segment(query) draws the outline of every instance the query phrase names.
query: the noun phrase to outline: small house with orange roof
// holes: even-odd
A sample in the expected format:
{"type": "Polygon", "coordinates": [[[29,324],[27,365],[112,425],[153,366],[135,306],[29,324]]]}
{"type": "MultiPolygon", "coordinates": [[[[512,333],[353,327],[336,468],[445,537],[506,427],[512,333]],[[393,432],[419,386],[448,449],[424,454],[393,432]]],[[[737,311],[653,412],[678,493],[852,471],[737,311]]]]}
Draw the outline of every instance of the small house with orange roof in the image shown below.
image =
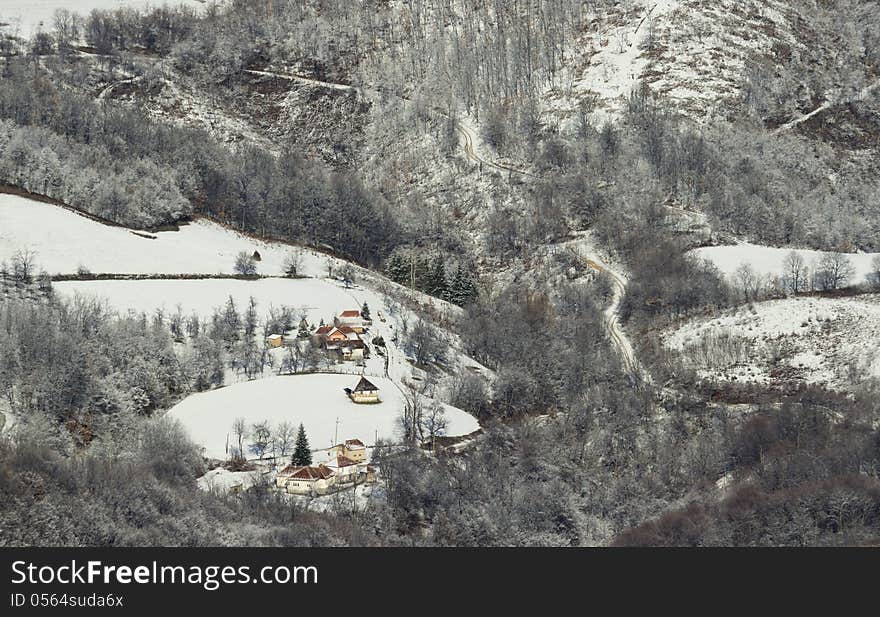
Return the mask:
{"type": "Polygon", "coordinates": [[[337,480],[336,472],[324,463],[316,466],[299,466],[289,465],[276,474],[276,486],[291,494],[310,495],[322,495],[327,493],[335,484],[337,480]]]}

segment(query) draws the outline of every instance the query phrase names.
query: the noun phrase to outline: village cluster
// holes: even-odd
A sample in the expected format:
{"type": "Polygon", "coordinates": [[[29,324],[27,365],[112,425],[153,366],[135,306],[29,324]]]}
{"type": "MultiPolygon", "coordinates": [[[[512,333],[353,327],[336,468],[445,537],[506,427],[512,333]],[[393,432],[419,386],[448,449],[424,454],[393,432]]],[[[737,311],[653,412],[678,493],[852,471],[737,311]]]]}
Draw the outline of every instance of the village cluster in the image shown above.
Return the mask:
{"type": "MultiPolygon", "coordinates": [[[[316,464],[290,464],[278,471],[275,477],[275,485],[280,489],[290,494],[309,495],[313,496],[326,494],[340,488],[359,483],[373,484],[378,480],[377,468],[367,462],[367,447],[360,439],[348,439],[325,450],[318,450],[317,454],[327,456],[316,464]]],[[[362,375],[354,388],[345,388],[345,393],[354,404],[380,404],[379,389],[362,375]]]]}
{"type": "MultiPolygon", "coordinates": [[[[303,319],[297,338],[309,338],[314,346],[324,350],[328,355],[342,361],[349,361],[360,363],[371,356],[370,346],[365,338],[373,323],[368,305],[365,303],[361,309],[344,310],[333,318],[333,325],[326,324],[322,321],[313,331],[303,319]]],[[[292,345],[296,340],[281,334],[271,334],[266,341],[270,347],[277,348],[292,345]]],[[[383,355],[384,340],[380,337],[375,337],[372,342],[377,348],[379,354],[383,355]]],[[[384,317],[378,312],[379,319],[384,321],[384,317]]]]}
{"type": "Polygon", "coordinates": [[[373,484],[378,480],[377,468],[367,462],[367,449],[364,443],[357,439],[351,439],[320,452],[326,453],[326,460],[314,465],[297,466],[289,465],[280,470],[275,476],[275,483],[278,488],[290,494],[318,496],[326,494],[336,489],[359,483],[373,484]]]}
{"type": "MultiPolygon", "coordinates": [[[[348,439],[327,449],[315,451],[318,461],[307,464],[288,464],[275,473],[274,485],[288,494],[318,496],[359,483],[374,484],[378,477],[377,468],[367,462],[367,446],[359,439],[348,439]]],[[[367,303],[360,309],[343,310],[333,318],[333,325],[322,323],[309,333],[312,344],[342,361],[360,362],[370,357],[370,347],[364,339],[373,323],[367,303]]],[[[355,404],[377,404],[381,402],[378,387],[362,375],[353,387],[344,389],[344,393],[355,404]]],[[[281,347],[293,343],[280,334],[273,334],[266,340],[270,347],[281,347]]],[[[374,343],[381,349],[385,342],[377,338],[374,343]]],[[[385,320],[379,312],[378,319],[385,320]]]]}

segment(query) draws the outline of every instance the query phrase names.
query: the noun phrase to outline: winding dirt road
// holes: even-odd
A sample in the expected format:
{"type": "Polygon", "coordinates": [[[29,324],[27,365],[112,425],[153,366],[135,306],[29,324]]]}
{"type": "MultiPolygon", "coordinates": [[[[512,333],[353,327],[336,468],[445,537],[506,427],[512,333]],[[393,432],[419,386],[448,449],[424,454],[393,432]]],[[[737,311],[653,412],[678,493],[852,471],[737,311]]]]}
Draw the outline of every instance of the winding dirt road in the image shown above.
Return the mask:
{"type": "Polygon", "coordinates": [[[624,369],[633,377],[649,380],[650,376],[643,369],[637,359],[631,342],[620,324],[619,315],[619,310],[626,291],[626,281],[606,265],[593,257],[588,257],[583,262],[592,269],[609,276],[614,287],[614,292],[611,303],[604,313],[605,325],[614,344],[617,348],[623,362],[624,369]]]}
{"type": "MultiPolygon", "coordinates": [[[[527,171],[489,160],[477,154],[474,144],[476,140],[476,136],[469,128],[464,126],[461,122],[456,120],[455,125],[456,129],[462,138],[462,144],[466,158],[500,171],[504,171],[530,177],[537,178],[538,176],[527,171]]],[[[449,117],[442,112],[436,111],[445,117],[449,117]]]]}

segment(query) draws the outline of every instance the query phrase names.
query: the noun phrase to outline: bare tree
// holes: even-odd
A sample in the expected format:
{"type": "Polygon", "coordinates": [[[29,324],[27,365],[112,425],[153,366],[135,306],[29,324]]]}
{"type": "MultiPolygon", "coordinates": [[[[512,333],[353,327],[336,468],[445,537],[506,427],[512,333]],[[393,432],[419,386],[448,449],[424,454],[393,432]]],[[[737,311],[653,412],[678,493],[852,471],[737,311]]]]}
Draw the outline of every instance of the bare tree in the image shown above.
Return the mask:
{"type": "Polygon", "coordinates": [[[257,274],[256,264],[252,256],[243,251],[236,255],[234,263],[234,273],[244,276],[252,276],[257,274]]]}
{"type": "Polygon", "coordinates": [[[870,283],[875,290],[880,290],[880,255],[876,255],[872,260],[871,270],[868,275],[868,279],[870,283]]]}
{"type": "Polygon", "coordinates": [[[284,269],[285,274],[290,277],[297,277],[302,267],[303,259],[303,254],[300,248],[297,247],[290,250],[285,258],[284,269]]]}
{"type": "Polygon", "coordinates": [[[243,439],[249,435],[246,419],[239,417],[234,419],[232,429],[238,443],[238,457],[245,458],[243,447],[243,439]]]}
{"type": "Polygon", "coordinates": [[[276,428],[274,434],[274,440],[277,447],[282,458],[286,457],[288,453],[292,448],[294,446],[296,434],[296,430],[292,424],[286,421],[282,421],[276,428]]]}
{"type": "Polygon", "coordinates": [[[272,436],[272,432],[267,421],[253,423],[251,433],[253,440],[250,445],[250,451],[257,455],[259,459],[263,458],[270,444],[272,436]]]}
{"type": "Polygon", "coordinates": [[[785,290],[793,294],[797,294],[807,289],[808,283],[808,269],[802,255],[796,251],[791,251],[786,257],[783,265],[784,271],[783,276],[785,290]]]}
{"type": "Polygon", "coordinates": [[[826,253],[818,260],[814,274],[816,286],[823,291],[831,291],[839,289],[847,285],[854,273],[854,268],[850,260],[844,253],[833,252],[826,253]]]}
{"type": "Polygon", "coordinates": [[[735,277],[745,302],[750,302],[756,299],[760,288],[760,278],[750,264],[744,263],[737,268],[735,273],[735,277]]]}
{"type": "Polygon", "coordinates": [[[437,401],[433,401],[421,416],[421,433],[431,440],[432,444],[432,450],[435,450],[435,442],[436,438],[444,434],[448,424],[445,414],[445,410],[442,404],[437,401]]]}
{"type": "Polygon", "coordinates": [[[442,361],[448,349],[448,344],[443,335],[438,329],[420,318],[407,332],[404,344],[406,352],[412,356],[417,366],[425,366],[433,361],[442,361]]]}
{"type": "Polygon", "coordinates": [[[424,401],[432,386],[431,382],[425,381],[418,382],[411,380],[405,380],[403,384],[403,390],[405,401],[405,405],[399,420],[404,443],[414,446],[424,439],[423,426],[424,401]]]}
{"type": "Polygon", "coordinates": [[[12,258],[12,267],[13,279],[20,283],[31,283],[36,265],[36,252],[29,249],[24,249],[16,252],[12,258]]]}

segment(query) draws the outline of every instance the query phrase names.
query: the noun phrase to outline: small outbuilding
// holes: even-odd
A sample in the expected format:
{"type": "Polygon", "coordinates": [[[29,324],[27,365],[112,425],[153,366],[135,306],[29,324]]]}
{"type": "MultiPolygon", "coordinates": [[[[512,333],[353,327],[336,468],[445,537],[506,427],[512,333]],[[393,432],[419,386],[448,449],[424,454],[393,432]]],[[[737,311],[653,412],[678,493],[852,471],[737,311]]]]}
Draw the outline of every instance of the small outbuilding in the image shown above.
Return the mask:
{"type": "Polygon", "coordinates": [[[354,403],[365,404],[377,403],[381,402],[379,396],[379,388],[362,376],[360,380],[354,389],[345,388],[346,393],[354,403]]]}

